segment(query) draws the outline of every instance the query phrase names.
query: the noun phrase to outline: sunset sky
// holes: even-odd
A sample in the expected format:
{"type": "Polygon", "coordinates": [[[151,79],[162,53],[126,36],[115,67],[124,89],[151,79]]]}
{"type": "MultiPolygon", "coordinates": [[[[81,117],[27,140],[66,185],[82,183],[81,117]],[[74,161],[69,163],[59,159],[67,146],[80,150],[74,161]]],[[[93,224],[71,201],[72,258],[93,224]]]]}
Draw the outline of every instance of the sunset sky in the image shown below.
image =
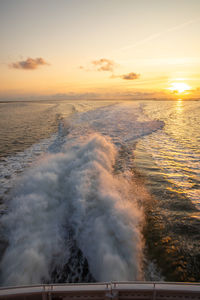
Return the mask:
{"type": "Polygon", "coordinates": [[[0,0],[0,38],[1,42],[0,55],[0,99],[26,98],[57,99],[73,98],[77,99],[86,98],[107,98],[136,99],[169,98],[200,99],[200,0],[41,0],[0,0]]]}

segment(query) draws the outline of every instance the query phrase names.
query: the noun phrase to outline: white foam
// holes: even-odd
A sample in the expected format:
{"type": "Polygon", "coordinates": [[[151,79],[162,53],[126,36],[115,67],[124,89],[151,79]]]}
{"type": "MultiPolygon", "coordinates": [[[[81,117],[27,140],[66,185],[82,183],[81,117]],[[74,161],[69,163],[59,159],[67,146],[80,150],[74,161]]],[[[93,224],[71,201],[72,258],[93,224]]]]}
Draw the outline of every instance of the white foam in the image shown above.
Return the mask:
{"type": "Polygon", "coordinates": [[[79,247],[88,260],[91,271],[97,280],[109,280],[136,279],[139,274],[140,234],[137,227],[140,215],[133,198],[131,203],[128,196],[128,181],[124,178],[115,178],[112,173],[112,166],[115,160],[116,151],[112,143],[101,136],[96,134],[89,137],[84,141],[74,144],[66,144],[65,149],[62,153],[51,154],[36,168],[28,172],[22,181],[17,193],[12,202],[11,210],[8,215],[4,216],[3,222],[7,225],[9,232],[9,246],[2,262],[3,275],[5,284],[24,284],[41,282],[42,279],[49,280],[49,269],[52,259],[57,260],[57,265],[67,258],[67,248],[63,241],[65,224],[69,224],[73,230],[79,247]]]}
{"type": "Polygon", "coordinates": [[[65,238],[66,234],[66,228],[71,228],[78,246],[82,251],[88,262],[90,270],[96,280],[100,281],[121,280],[135,280],[141,278],[142,241],[139,226],[142,219],[142,210],[138,209],[137,202],[142,195],[139,190],[134,191],[130,172],[127,167],[118,175],[114,174],[113,167],[116,162],[118,152],[116,146],[131,143],[140,136],[147,134],[163,126],[159,121],[137,121],[137,105],[125,104],[107,107],[81,114],[72,121],[70,132],[66,138],[65,144],[61,143],[55,147],[55,153],[49,153],[41,158],[38,165],[28,170],[20,181],[10,204],[9,213],[3,217],[3,225],[6,226],[9,245],[3,258],[1,266],[3,282],[4,285],[9,285],[37,283],[50,280],[51,268],[66,263],[69,257],[69,249],[65,238]]]}

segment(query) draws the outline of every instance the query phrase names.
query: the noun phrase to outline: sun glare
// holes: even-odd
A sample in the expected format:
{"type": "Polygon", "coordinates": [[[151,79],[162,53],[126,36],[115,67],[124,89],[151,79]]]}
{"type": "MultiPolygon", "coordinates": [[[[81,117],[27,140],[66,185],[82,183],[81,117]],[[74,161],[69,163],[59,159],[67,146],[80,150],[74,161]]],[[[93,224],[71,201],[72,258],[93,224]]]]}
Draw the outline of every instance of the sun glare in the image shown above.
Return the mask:
{"type": "Polygon", "coordinates": [[[171,87],[168,89],[174,92],[182,93],[191,89],[191,88],[188,84],[181,82],[173,82],[172,84],[171,82],[171,87]]]}

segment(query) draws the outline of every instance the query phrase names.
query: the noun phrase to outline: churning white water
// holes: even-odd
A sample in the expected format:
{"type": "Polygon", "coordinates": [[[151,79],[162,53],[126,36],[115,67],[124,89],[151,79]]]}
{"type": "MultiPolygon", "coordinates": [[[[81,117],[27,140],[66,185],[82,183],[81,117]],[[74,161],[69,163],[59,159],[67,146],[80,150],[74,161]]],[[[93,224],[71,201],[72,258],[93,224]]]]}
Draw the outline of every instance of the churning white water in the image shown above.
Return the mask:
{"type": "Polygon", "coordinates": [[[135,140],[144,135],[149,134],[163,126],[162,122],[148,119],[141,115],[141,107],[134,104],[127,104],[113,105],[75,115],[60,131],[57,142],[51,145],[48,152],[38,159],[37,163],[25,171],[23,175],[19,180],[8,209],[8,213],[4,215],[2,221],[9,244],[2,260],[1,267],[1,277],[4,285],[11,285],[37,283],[44,281],[51,281],[51,274],[54,268],[58,268],[67,263],[70,258],[70,245],[68,236],[69,230],[88,263],[90,272],[97,281],[122,280],[135,280],[141,278],[142,239],[139,227],[143,217],[142,207],[138,208],[138,202],[143,196],[134,186],[131,170],[132,150],[135,140]],[[124,156],[119,154],[125,147],[124,156]]]}

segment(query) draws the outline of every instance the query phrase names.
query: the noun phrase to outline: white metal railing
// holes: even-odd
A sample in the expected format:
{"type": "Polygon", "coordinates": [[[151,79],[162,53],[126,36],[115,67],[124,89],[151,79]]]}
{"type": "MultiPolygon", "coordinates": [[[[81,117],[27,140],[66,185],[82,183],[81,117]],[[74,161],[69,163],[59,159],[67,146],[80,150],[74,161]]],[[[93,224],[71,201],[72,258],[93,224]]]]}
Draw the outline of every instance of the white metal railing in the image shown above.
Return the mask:
{"type": "Polygon", "coordinates": [[[46,300],[50,299],[54,296],[58,296],[65,299],[81,299],[83,295],[85,300],[90,299],[112,299],[117,300],[140,299],[165,300],[166,299],[170,300],[187,299],[200,300],[200,283],[180,283],[158,282],[106,282],[104,283],[70,284],[56,284],[34,285],[25,286],[5,287],[0,288],[0,299],[14,299],[21,296],[25,297],[27,299],[31,296],[36,295],[34,297],[46,300]]]}

